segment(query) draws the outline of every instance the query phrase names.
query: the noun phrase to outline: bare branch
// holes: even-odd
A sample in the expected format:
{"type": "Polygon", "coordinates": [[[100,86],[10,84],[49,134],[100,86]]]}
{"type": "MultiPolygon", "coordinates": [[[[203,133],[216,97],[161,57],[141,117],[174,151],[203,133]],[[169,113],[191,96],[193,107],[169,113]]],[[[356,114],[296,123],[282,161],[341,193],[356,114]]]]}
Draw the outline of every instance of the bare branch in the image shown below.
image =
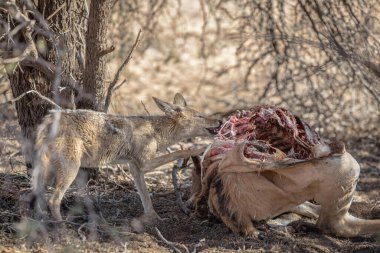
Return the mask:
{"type": "Polygon", "coordinates": [[[142,100],[140,100],[141,104],[143,105],[144,109],[149,117],[150,114],[142,100]]]}
{"type": "Polygon", "coordinates": [[[137,36],[135,41],[127,57],[121,65],[117,71],[113,81],[110,84],[108,88],[108,89],[105,102],[105,113],[106,111],[107,113],[110,102],[114,88],[119,79],[120,74],[129,62],[132,57],[132,54],[135,49],[138,45],[140,38],[140,37],[142,30],[140,29],[137,36]]]}
{"type": "Polygon", "coordinates": [[[202,154],[206,149],[206,147],[202,148],[193,150],[182,150],[176,151],[166,155],[163,155],[159,157],[157,157],[150,161],[148,163],[142,170],[145,173],[149,172],[153,170],[158,167],[168,163],[182,158],[186,158],[202,154]]]}
{"type": "Polygon", "coordinates": [[[176,198],[177,203],[182,211],[187,215],[191,214],[190,213],[190,210],[187,208],[182,199],[181,193],[179,189],[177,175],[177,171],[180,169],[186,168],[187,161],[186,163],[184,159],[179,159],[172,169],[172,179],[173,187],[175,192],[176,198]]]}
{"type": "Polygon", "coordinates": [[[46,18],[46,21],[48,21],[58,13],[62,8],[66,6],[66,3],[63,3],[60,7],[56,9],[53,13],[46,18]]]}
{"type": "Polygon", "coordinates": [[[19,56],[7,59],[4,59],[0,58],[0,64],[8,64],[20,62],[30,56],[32,60],[33,59],[37,59],[38,57],[38,52],[35,44],[32,37],[32,28],[35,24],[35,20],[29,20],[20,10],[14,3],[8,2],[6,4],[8,7],[9,12],[15,20],[19,20],[21,21],[21,25],[20,26],[26,43],[26,47],[22,53],[19,56]]]}
{"type": "Polygon", "coordinates": [[[113,91],[115,91],[122,87],[122,86],[126,81],[126,79],[124,79],[121,83],[114,87],[113,91]]]}
{"type": "Polygon", "coordinates": [[[100,52],[98,56],[99,58],[104,56],[114,51],[115,50],[115,46],[113,45],[111,45],[111,46],[100,52]]]}
{"type": "MultiPolygon", "coordinates": [[[[35,60],[32,59],[28,57],[19,63],[23,66],[33,67],[34,68],[45,74],[45,75],[49,80],[53,81],[56,75],[57,71],[56,66],[53,64],[40,57],[39,57],[35,60]]],[[[60,72],[62,81],[61,82],[63,85],[69,87],[74,90],[78,92],[80,95],[85,96],[85,94],[83,94],[82,90],[79,86],[79,83],[70,76],[61,73],[60,72]]]]}
{"type": "Polygon", "coordinates": [[[30,90],[11,100],[1,104],[0,105],[11,104],[12,104],[19,100],[28,94],[35,94],[39,96],[42,99],[55,106],[56,108],[61,109],[63,109],[62,108],[50,99],[45,96],[44,96],[38,92],[34,90],[30,90]]]}
{"type": "MultiPolygon", "coordinates": [[[[156,168],[176,160],[188,158],[194,156],[200,155],[206,150],[206,146],[202,148],[190,150],[181,150],[173,152],[169,154],[163,155],[155,158],[147,162],[145,166],[141,169],[144,173],[147,173],[152,171],[156,168]]],[[[113,163],[114,164],[129,164],[129,160],[118,160],[113,163]]]]}
{"type": "Polygon", "coordinates": [[[166,244],[171,247],[174,251],[174,252],[178,253],[182,253],[182,251],[177,248],[179,246],[183,248],[186,253],[189,253],[189,251],[187,247],[186,246],[181,244],[168,241],[166,238],[164,238],[160,231],[156,226],[155,228],[156,232],[159,238],[166,244]]]}

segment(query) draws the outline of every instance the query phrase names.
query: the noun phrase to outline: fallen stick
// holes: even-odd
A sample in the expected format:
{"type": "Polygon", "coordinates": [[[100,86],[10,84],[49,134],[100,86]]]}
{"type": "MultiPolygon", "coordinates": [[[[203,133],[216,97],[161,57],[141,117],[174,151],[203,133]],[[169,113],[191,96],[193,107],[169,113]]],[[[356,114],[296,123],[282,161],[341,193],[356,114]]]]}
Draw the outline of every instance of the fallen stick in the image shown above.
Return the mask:
{"type": "Polygon", "coordinates": [[[145,173],[149,172],[153,170],[158,167],[173,161],[183,158],[187,158],[192,156],[196,156],[202,154],[206,149],[206,147],[203,147],[203,148],[191,150],[181,150],[173,152],[169,154],[157,157],[148,162],[148,164],[143,167],[142,171],[145,173]]]}
{"type": "Polygon", "coordinates": [[[188,248],[184,245],[181,244],[168,241],[166,238],[164,238],[160,231],[156,226],[155,228],[156,232],[158,236],[163,242],[169,246],[177,253],[181,253],[183,252],[176,247],[177,246],[178,246],[182,247],[185,251],[186,253],[190,253],[189,252],[188,248]]]}
{"type": "Polygon", "coordinates": [[[172,180],[173,186],[175,193],[176,197],[176,201],[182,211],[187,215],[191,214],[190,213],[190,210],[187,208],[182,199],[181,193],[179,189],[177,175],[177,171],[186,167],[186,162],[182,159],[181,159],[177,161],[177,163],[173,166],[172,173],[172,180]]]}

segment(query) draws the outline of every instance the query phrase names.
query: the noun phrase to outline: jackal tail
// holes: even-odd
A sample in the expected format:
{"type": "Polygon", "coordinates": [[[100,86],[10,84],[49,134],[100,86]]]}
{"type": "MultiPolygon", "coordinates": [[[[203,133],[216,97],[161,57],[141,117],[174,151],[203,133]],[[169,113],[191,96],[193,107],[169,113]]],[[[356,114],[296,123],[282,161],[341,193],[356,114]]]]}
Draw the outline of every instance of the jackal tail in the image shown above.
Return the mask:
{"type": "Polygon", "coordinates": [[[49,160],[47,154],[49,152],[48,145],[49,139],[53,139],[57,132],[54,128],[56,128],[55,124],[56,118],[52,114],[48,114],[44,119],[43,123],[38,127],[35,141],[34,150],[33,171],[31,180],[32,192],[30,200],[30,208],[34,207],[37,205],[41,205],[43,197],[45,185],[45,180],[48,176],[49,170],[49,160]]]}

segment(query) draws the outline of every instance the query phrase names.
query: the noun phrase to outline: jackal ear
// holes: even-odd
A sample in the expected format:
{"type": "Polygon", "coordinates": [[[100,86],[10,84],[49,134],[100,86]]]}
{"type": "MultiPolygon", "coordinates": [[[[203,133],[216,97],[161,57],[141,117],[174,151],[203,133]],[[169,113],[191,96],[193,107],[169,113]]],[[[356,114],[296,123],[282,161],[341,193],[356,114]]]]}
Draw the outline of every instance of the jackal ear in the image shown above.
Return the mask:
{"type": "Polygon", "coordinates": [[[176,93],[174,99],[174,103],[175,105],[179,105],[185,107],[187,106],[187,103],[185,99],[181,93],[176,93]]]}
{"type": "Polygon", "coordinates": [[[180,107],[164,101],[155,97],[153,97],[153,99],[157,105],[165,114],[169,116],[173,116],[177,114],[181,111],[180,107]]]}

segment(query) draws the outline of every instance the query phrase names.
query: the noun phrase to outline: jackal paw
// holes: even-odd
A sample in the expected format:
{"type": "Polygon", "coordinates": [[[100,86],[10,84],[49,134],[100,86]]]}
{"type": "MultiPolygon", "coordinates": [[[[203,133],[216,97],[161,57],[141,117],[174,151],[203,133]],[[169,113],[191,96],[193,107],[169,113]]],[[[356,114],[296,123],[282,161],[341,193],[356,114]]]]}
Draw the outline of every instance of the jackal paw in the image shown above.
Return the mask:
{"type": "Polygon", "coordinates": [[[154,212],[144,214],[138,218],[134,218],[131,222],[131,226],[133,231],[138,233],[142,233],[144,230],[144,226],[151,226],[158,222],[163,220],[157,213],[153,211],[154,212]]]}

